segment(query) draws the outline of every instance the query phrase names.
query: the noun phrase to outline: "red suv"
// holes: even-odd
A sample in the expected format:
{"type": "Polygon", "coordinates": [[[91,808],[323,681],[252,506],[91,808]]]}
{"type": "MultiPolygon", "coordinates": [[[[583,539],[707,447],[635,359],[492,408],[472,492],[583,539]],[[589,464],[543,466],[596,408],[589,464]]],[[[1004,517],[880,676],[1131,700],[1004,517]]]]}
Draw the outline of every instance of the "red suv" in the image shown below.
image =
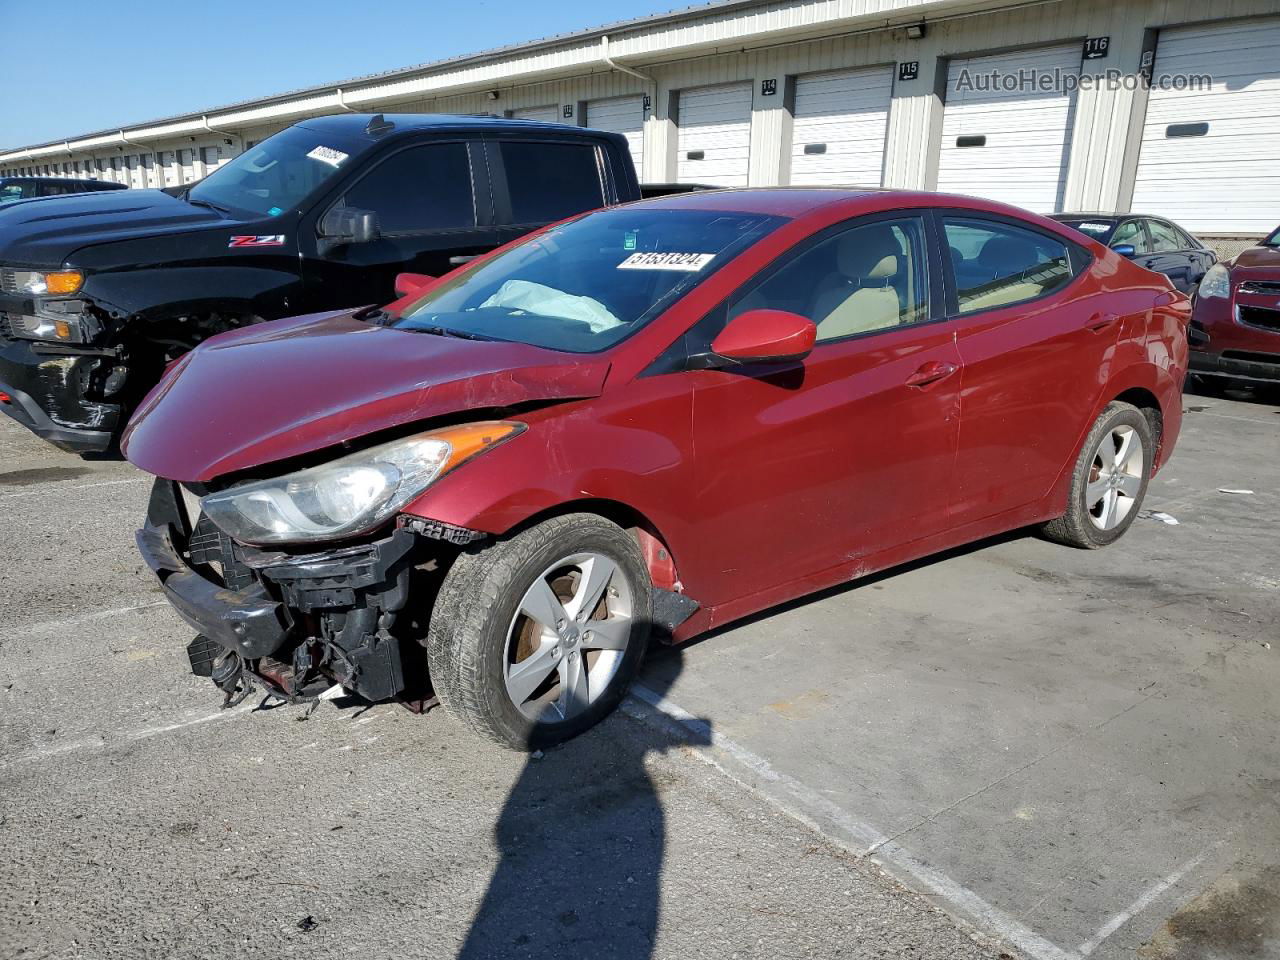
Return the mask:
{"type": "Polygon", "coordinates": [[[372,700],[426,698],[428,683],[450,713],[493,741],[520,749],[561,740],[595,723],[619,701],[652,636],[675,643],[777,603],[1004,530],[1039,524],[1052,539],[1089,549],[1114,542],[1136,518],[1149,478],[1170,457],[1180,426],[1189,303],[1169,282],[1058,223],[991,202],[931,194],[798,189],[699,193],[606,209],[555,225],[437,279],[402,277],[403,298],[389,307],[292,318],[216,336],[179,360],[140,408],[124,439],[128,458],[158,478],[138,545],[176,609],[200,634],[188,649],[194,672],[211,676],[232,703],[259,684],[281,700],[310,700],[334,684],[372,700]]]}
{"type": "Polygon", "coordinates": [[[1194,308],[1192,336],[1194,347],[1190,362],[1192,373],[1219,379],[1280,382],[1280,228],[1262,243],[1210,268],[1199,285],[1194,308]]]}

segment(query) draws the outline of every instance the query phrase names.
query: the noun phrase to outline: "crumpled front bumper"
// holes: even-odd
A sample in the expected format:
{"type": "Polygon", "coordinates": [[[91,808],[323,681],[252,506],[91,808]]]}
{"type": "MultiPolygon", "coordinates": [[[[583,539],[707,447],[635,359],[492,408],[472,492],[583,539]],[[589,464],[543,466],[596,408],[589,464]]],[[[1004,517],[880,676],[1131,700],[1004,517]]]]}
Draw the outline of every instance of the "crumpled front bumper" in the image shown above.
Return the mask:
{"type": "Polygon", "coordinates": [[[194,673],[209,674],[209,642],[216,644],[221,660],[233,653],[255,677],[288,696],[296,695],[308,679],[322,676],[374,701],[394,697],[406,687],[398,642],[388,631],[407,599],[409,570],[420,538],[408,529],[397,529],[382,540],[301,554],[256,549],[235,544],[204,521],[194,530],[177,484],[158,478],[153,488],[145,526],[135,534],[139,551],[177,613],[200,635],[189,649],[194,673]],[[212,569],[207,561],[215,558],[221,572],[212,569]]]}
{"type": "Polygon", "coordinates": [[[0,390],[9,400],[0,397],[0,410],[43,439],[70,452],[100,452],[108,449],[119,423],[121,409],[119,405],[93,402],[84,398],[90,376],[103,361],[102,357],[91,354],[60,353],[29,341],[9,339],[0,336],[0,390]]]}

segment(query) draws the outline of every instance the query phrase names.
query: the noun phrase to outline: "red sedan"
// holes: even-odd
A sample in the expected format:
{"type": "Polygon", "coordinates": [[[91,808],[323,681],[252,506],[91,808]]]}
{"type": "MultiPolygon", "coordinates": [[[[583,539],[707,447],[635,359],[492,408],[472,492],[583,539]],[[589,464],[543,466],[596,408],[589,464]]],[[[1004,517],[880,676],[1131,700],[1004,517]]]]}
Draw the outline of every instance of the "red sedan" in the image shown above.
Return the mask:
{"type": "Polygon", "coordinates": [[[139,410],[124,440],[128,459],[158,477],[138,546],[176,609],[200,634],[188,649],[194,672],[211,676],[232,703],[260,685],[273,697],[303,702],[336,685],[372,700],[439,698],[450,713],[493,741],[520,749],[557,741],[590,727],[617,704],[653,636],[675,643],[768,606],[1001,531],[1037,524],[1058,541],[1088,549],[1116,541],[1137,516],[1149,479],[1169,457],[1179,432],[1189,304],[1167,281],[1051,220],[985,201],[931,194],[821,190],[705,192],[602,210],[547,229],[438,279],[402,277],[405,296],[390,307],[293,318],[219,335],[178,361],[139,410]]]}

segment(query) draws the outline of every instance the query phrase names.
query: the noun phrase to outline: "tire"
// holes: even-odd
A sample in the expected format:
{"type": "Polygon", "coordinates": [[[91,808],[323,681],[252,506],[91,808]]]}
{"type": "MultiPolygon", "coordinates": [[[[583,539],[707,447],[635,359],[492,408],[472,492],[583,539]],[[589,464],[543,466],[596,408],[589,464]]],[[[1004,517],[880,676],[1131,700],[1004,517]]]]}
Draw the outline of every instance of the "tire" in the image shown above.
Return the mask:
{"type": "Polygon", "coordinates": [[[1155,451],[1150,423],[1139,408],[1115,400],[1107,406],[1088,433],[1074,467],[1066,513],[1043,526],[1042,531],[1047,538],[1063,544],[1085,549],[1094,549],[1108,545],[1124,534],[1140,511],[1150,479],[1155,451]],[[1142,445],[1138,451],[1123,446],[1122,436],[1130,436],[1142,445]],[[1119,452],[1124,460],[1119,470],[1115,466],[1115,456],[1119,452]],[[1107,442],[1112,455],[1110,464],[1102,463],[1108,452],[1107,442]],[[1104,492],[1101,500],[1095,500],[1094,496],[1101,488],[1104,492]],[[1114,492],[1115,514],[1108,513],[1113,499],[1114,492]],[[1112,474],[1118,478],[1108,482],[1112,474]]]}
{"type": "Polygon", "coordinates": [[[513,750],[530,750],[562,742],[590,728],[615,708],[642,663],[651,630],[651,580],[636,541],[623,529],[599,516],[579,513],[549,519],[514,536],[467,549],[455,561],[444,578],[431,615],[426,642],[430,680],[446,711],[483,737],[513,750]],[[526,699],[516,702],[545,666],[548,670],[526,699]],[[602,599],[583,610],[594,594],[602,599]],[[541,620],[524,611],[536,610],[541,620]]]}

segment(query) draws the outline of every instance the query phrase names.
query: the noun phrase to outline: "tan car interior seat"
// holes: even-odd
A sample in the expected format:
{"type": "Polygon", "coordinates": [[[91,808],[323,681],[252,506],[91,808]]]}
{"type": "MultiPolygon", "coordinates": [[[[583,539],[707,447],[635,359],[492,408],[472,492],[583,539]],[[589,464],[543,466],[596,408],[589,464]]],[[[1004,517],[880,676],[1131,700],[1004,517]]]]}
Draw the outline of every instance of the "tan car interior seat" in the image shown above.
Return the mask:
{"type": "Polygon", "coordinates": [[[837,278],[816,297],[813,316],[817,324],[819,340],[837,338],[898,325],[902,319],[902,299],[895,285],[901,267],[902,247],[891,227],[873,225],[854,231],[839,241],[836,253],[837,278]]]}

